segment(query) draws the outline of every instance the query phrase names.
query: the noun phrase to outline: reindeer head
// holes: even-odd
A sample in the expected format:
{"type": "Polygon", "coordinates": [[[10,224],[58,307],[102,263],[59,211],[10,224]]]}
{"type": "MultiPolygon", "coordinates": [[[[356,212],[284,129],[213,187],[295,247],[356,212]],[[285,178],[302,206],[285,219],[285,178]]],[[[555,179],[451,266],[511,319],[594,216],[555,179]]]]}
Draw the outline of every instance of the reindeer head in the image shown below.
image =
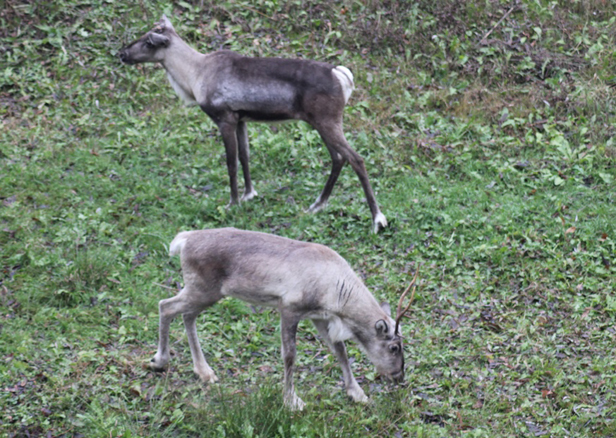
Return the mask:
{"type": "Polygon", "coordinates": [[[378,373],[382,376],[397,383],[404,381],[404,358],[402,340],[400,329],[400,322],[405,313],[408,311],[413,300],[416,288],[415,284],[418,274],[417,270],[413,279],[407,288],[401,296],[397,308],[397,314],[395,322],[391,317],[391,311],[390,306],[386,303],[382,303],[381,307],[386,314],[387,319],[379,319],[374,326],[375,333],[367,339],[358,339],[366,350],[368,356],[376,367],[378,373]],[[413,287],[411,296],[406,307],[402,311],[402,304],[410,288],[413,287]]]}
{"type": "Polygon", "coordinates": [[[123,63],[129,64],[133,64],[151,62],[162,62],[165,58],[165,52],[171,44],[173,37],[178,35],[170,22],[164,14],[160,21],[156,24],[154,28],[138,39],[119,51],[118,55],[123,63]]]}

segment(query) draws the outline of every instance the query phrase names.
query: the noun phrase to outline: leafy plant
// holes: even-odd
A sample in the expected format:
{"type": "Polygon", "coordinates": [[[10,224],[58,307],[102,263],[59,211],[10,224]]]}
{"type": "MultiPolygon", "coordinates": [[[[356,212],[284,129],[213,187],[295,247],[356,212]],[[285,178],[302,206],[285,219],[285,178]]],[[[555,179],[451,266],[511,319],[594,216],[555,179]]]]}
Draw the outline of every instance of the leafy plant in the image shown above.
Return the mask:
{"type": "Polygon", "coordinates": [[[0,315],[0,429],[2,436],[334,436],[614,436],[613,336],[616,325],[614,266],[616,262],[615,183],[614,6],[608,2],[455,2],[448,0],[404,2],[311,1],[123,2],[62,0],[54,2],[6,3],[0,15],[0,44],[4,62],[0,70],[0,315]],[[145,367],[157,347],[157,302],[180,289],[179,261],[169,258],[167,245],[179,230],[230,226],[258,230],[329,245],[349,261],[378,299],[393,302],[417,268],[423,287],[404,326],[408,382],[395,388],[379,380],[365,356],[351,344],[348,349],[357,378],[375,402],[356,406],[346,399],[338,366],[309,323],[299,326],[298,390],[309,406],[302,414],[282,410],[280,345],[277,313],[228,300],[207,311],[198,321],[204,352],[222,380],[217,386],[202,386],[192,374],[188,346],[179,320],[172,326],[171,343],[174,356],[168,371],[157,375],[145,367]],[[304,124],[250,125],[253,179],[261,197],[229,210],[224,152],[215,126],[198,110],[180,106],[159,67],[123,67],[115,57],[118,49],[151,26],[162,12],[172,17],[180,34],[201,51],[229,48],[248,55],[311,58],[351,67],[357,84],[346,114],[347,139],[363,157],[389,225],[379,236],[369,233],[369,213],[355,174],[345,167],[328,208],[316,215],[304,213],[327,179],[330,163],[317,134],[304,124]]]}

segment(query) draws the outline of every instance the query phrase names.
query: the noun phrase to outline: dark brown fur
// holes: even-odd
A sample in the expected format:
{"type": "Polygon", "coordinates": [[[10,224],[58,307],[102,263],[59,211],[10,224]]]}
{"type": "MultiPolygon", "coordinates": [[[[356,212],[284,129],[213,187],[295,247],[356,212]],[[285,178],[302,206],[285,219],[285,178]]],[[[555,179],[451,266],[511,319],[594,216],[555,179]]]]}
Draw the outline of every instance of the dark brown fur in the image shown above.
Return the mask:
{"type": "Polygon", "coordinates": [[[287,120],[304,120],[318,131],[332,158],[331,173],[320,195],[308,210],[315,212],[325,207],[344,164],[348,162],[359,178],[372,214],[374,233],[388,224],[385,216],[381,213],[371,186],[362,157],[353,150],[346,140],[342,127],[344,107],[353,87],[352,73],[347,69],[322,62],[301,59],[259,58],[246,57],[227,50],[202,54],[189,47],[177,34],[165,16],[155,28],[119,52],[121,60],[125,63],[160,62],[166,70],[171,84],[179,95],[188,102],[197,104],[218,125],[225,146],[232,204],[251,199],[257,194],[252,185],[249,168],[249,147],[246,121],[269,122],[287,120]],[[240,199],[237,184],[238,158],[241,164],[245,183],[244,194],[240,199]]]}

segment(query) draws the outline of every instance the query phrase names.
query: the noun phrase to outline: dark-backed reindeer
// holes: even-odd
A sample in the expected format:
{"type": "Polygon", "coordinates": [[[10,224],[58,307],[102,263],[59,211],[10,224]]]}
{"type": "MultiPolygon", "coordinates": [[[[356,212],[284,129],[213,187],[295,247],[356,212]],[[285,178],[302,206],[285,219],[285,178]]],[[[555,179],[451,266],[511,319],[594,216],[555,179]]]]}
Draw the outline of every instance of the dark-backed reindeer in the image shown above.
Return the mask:
{"type": "Polygon", "coordinates": [[[160,319],[158,351],[150,363],[154,370],[163,370],[170,360],[169,345],[169,326],[175,316],[182,314],[190,348],[195,372],[203,382],[216,382],[217,377],[204,358],[197,335],[195,318],[203,311],[225,297],[234,297],[256,305],[272,307],[279,310],[281,321],[282,355],[284,363],[284,404],[292,409],[302,409],[305,403],[294,393],[293,374],[296,355],[296,332],[300,319],[311,319],[320,335],[339,361],[347,394],[356,402],[367,402],[368,398],[353,376],[347,356],[344,341],[350,339],[358,343],[381,375],[396,382],[404,380],[404,358],[399,323],[411,304],[415,289],[407,306],[402,311],[401,304],[418,274],[400,298],[395,321],[391,318],[389,304],[379,304],[348,264],[339,254],[323,245],[293,240],[269,234],[227,228],[183,232],[179,233],[170,244],[170,255],[180,255],[185,287],[174,297],[159,302],[160,319]]]}
{"type": "Polygon", "coordinates": [[[326,206],[332,190],[344,164],[348,161],[359,178],[372,214],[374,233],[387,226],[387,220],[380,210],[373,192],[362,157],[347,143],[342,126],[343,110],[354,88],[353,75],[347,68],[310,60],[247,57],[225,50],[202,54],[192,48],[179,37],[169,20],[164,15],[154,28],[119,52],[120,60],[127,64],[158,62],[166,69],[168,79],[176,93],[187,103],[198,105],[217,124],[224,142],[231,194],[230,205],[249,200],[258,194],[252,186],[249,168],[249,145],[246,121],[271,122],[295,119],[306,121],[318,131],[332,158],[332,170],[322,192],[309,208],[309,212],[317,212],[326,206]],[[245,184],[243,196],[238,196],[237,171],[238,156],[242,167],[245,184]]]}

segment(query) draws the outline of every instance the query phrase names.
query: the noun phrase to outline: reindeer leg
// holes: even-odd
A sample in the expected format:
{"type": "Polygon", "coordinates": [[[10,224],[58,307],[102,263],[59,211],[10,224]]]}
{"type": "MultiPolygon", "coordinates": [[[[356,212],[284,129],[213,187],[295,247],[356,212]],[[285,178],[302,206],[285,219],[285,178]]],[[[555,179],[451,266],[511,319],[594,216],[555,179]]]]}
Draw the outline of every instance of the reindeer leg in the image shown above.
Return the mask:
{"type": "Polygon", "coordinates": [[[334,186],[345,163],[344,158],[334,150],[328,148],[332,159],[332,170],[322,192],[314,203],[308,209],[309,212],[317,212],[326,206],[334,186]]]}
{"type": "Polygon", "coordinates": [[[159,301],[159,316],[160,320],[159,329],[159,343],[157,352],[151,361],[150,366],[153,370],[158,371],[164,370],[168,364],[170,359],[169,348],[169,327],[172,320],[179,314],[183,315],[185,326],[193,360],[194,370],[203,381],[217,381],[214,373],[206,362],[200,347],[197,337],[195,320],[202,310],[218,301],[221,297],[220,295],[198,294],[203,300],[197,301],[193,298],[195,295],[190,288],[185,287],[179,294],[174,297],[159,301]],[[206,297],[205,301],[202,297],[206,297]]]}
{"type": "Polygon", "coordinates": [[[193,370],[200,378],[202,382],[208,382],[213,383],[219,381],[214,372],[208,364],[204,356],[197,336],[196,325],[196,319],[200,312],[196,312],[192,313],[187,313],[183,314],[183,318],[193,362],[193,370]]]}
{"type": "Polygon", "coordinates": [[[333,353],[334,353],[341,367],[344,382],[347,394],[356,402],[360,402],[364,403],[370,401],[353,376],[348,359],[344,342],[340,341],[336,342],[332,342],[328,330],[328,322],[324,320],[316,320],[312,320],[320,335],[333,353]]]}
{"type": "Polygon", "coordinates": [[[226,160],[230,184],[230,193],[231,197],[228,206],[236,205],[239,204],[237,177],[238,144],[237,129],[237,122],[221,121],[218,124],[223,140],[226,152],[226,160]]]}
{"type": "Polygon", "coordinates": [[[168,299],[161,300],[159,303],[159,340],[157,352],[150,363],[150,368],[156,371],[163,371],[168,364],[170,359],[169,346],[169,327],[171,322],[175,317],[176,315],[180,314],[184,303],[179,298],[183,291],[176,296],[168,299]]]}
{"type": "MultiPolygon", "coordinates": [[[[341,123],[315,126],[327,147],[331,151],[333,157],[335,153],[341,156],[344,161],[348,161],[351,166],[357,175],[363,188],[373,219],[373,229],[374,233],[387,226],[387,220],[380,210],[371,186],[364,163],[363,158],[355,151],[351,147],[346,140],[342,128],[341,123]]],[[[330,177],[335,182],[337,175],[333,179],[335,166],[330,177]]],[[[324,195],[330,196],[326,192],[327,184],[320,198],[324,195]]],[[[329,192],[332,192],[330,187],[329,192]]]]}
{"type": "Polygon", "coordinates": [[[240,200],[243,201],[247,201],[257,196],[257,194],[252,185],[249,168],[249,143],[246,122],[240,121],[237,125],[237,138],[239,154],[239,158],[243,172],[245,184],[244,193],[240,200]]]}
{"type": "Polygon", "coordinates": [[[284,387],[283,398],[285,406],[292,410],[303,410],[305,403],[299,398],[295,392],[293,380],[294,365],[296,356],[296,335],[299,319],[294,313],[281,308],[281,327],[282,349],[282,355],[284,363],[284,387]]]}

